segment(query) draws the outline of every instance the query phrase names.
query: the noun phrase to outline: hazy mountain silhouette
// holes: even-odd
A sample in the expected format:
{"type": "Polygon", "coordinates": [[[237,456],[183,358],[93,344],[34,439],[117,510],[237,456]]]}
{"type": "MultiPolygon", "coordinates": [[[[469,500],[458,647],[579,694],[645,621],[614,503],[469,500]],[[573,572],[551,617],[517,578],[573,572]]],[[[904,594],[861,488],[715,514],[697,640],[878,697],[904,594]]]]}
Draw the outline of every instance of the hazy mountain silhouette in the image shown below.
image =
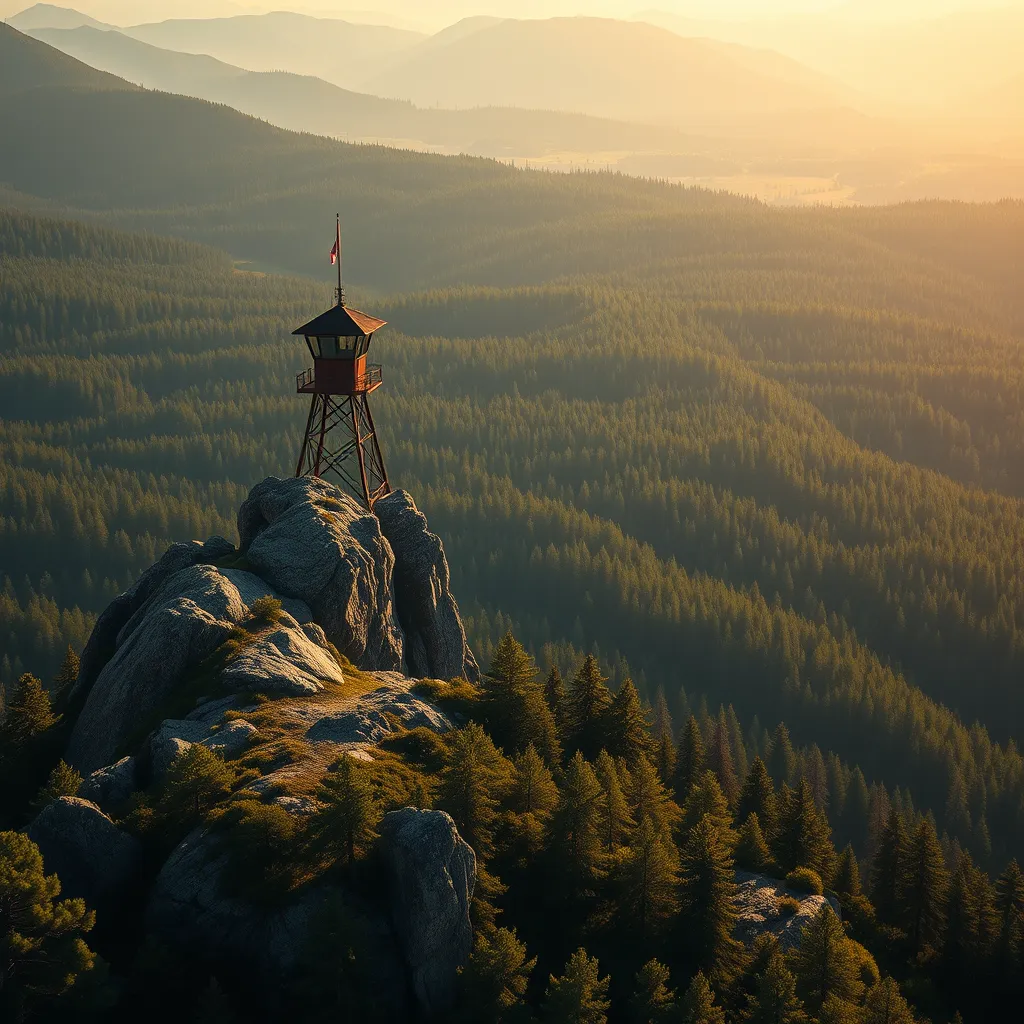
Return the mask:
{"type": "Polygon", "coordinates": [[[61,28],[70,29],[86,26],[97,28],[105,28],[112,27],[76,10],[44,3],[39,3],[16,14],[7,19],[7,23],[23,32],[44,28],[61,28]]]}
{"type": "Polygon", "coordinates": [[[313,74],[346,88],[353,88],[427,37],[417,33],[388,27],[353,23],[284,12],[265,15],[210,19],[184,19],[137,26],[123,30],[126,34],[159,47],[191,53],[207,54],[247,70],[258,71],[282,70],[305,75],[313,74]]]}
{"type": "MultiPolygon", "coordinates": [[[[71,89],[118,90],[132,89],[128,83],[114,76],[95,69],[63,53],[0,22],[0,96],[9,97],[31,90],[56,87],[71,89]]],[[[27,142],[24,137],[6,134],[5,139],[16,140],[19,147],[27,142]]],[[[15,147],[5,146],[0,148],[5,149],[15,147]]]]}
{"type": "Polygon", "coordinates": [[[718,43],[680,37],[671,32],[644,23],[592,18],[559,18],[541,21],[504,20],[440,45],[433,40],[406,53],[405,58],[369,77],[362,87],[369,92],[411,100],[424,106],[462,107],[496,105],[568,110],[613,118],[680,125],[710,125],[724,117],[836,107],[846,102],[845,90],[807,72],[798,76],[784,59],[736,53],[718,43]],[[790,73],[778,74],[780,61],[790,73]]]}
{"type": "Polygon", "coordinates": [[[468,111],[422,110],[405,101],[388,100],[344,90],[320,79],[281,72],[249,72],[204,55],[186,54],[155,47],[119,33],[85,27],[76,29],[39,29],[30,34],[87,63],[145,87],[220,102],[284,128],[356,139],[404,140],[491,156],[527,156],[565,150],[593,152],[610,150],[678,148],[686,139],[673,130],[557,112],[486,108],[468,111]]]}

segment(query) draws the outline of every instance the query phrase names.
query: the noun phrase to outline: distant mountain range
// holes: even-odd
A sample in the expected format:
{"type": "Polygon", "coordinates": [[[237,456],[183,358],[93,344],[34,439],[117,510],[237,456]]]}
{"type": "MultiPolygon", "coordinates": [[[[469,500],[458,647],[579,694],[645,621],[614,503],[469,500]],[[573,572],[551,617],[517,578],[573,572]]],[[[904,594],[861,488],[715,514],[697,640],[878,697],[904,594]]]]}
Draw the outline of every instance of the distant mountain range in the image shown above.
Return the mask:
{"type": "Polygon", "coordinates": [[[594,18],[558,18],[539,21],[502,20],[443,41],[436,38],[411,50],[364,81],[364,91],[410,100],[424,106],[462,107],[484,105],[558,109],[620,119],[705,129],[718,123],[723,118],[748,117],[785,111],[836,108],[847,104],[849,91],[777,54],[763,54],[706,40],[682,38],[656,26],[594,18]]]}
{"type": "MultiPolygon", "coordinates": [[[[717,40],[684,38],[667,29],[643,23],[580,17],[525,21],[484,17],[468,18],[432,36],[397,29],[287,13],[257,16],[174,20],[120,29],[122,35],[170,51],[208,56],[237,68],[255,72],[284,72],[315,77],[349,90],[416,103],[419,107],[457,109],[501,107],[554,111],[722,134],[723,122],[749,125],[759,118],[797,112],[838,110],[856,106],[856,96],[848,87],[783,55],[717,40]]],[[[47,39],[90,62],[151,85],[239,104],[238,81],[226,92],[231,73],[182,65],[168,77],[166,57],[161,59],[160,81],[132,56],[118,56],[118,67],[111,66],[113,47],[48,35],[47,39]],[[216,95],[211,91],[210,77],[220,81],[216,95]],[[201,89],[195,85],[197,73],[204,79],[201,89]]],[[[79,28],[75,13],[40,5],[12,19],[10,23],[34,34],[79,28]]],[[[282,124],[281,111],[299,86],[283,84],[280,100],[269,96],[267,85],[245,83],[243,108],[263,116],[268,102],[279,108],[270,118],[282,124]],[[247,98],[261,88],[265,97],[257,101],[247,98]]],[[[323,117],[316,111],[299,123],[294,112],[286,123],[323,131],[323,117]]]]}
{"type": "Polygon", "coordinates": [[[83,27],[72,29],[36,29],[29,34],[86,63],[147,88],[220,102],[288,129],[360,140],[392,140],[491,156],[532,156],[554,151],[648,150],[677,149],[687,141],[678,131],[557,112],[486,108],[464,111],[418,109],[410,103],[351,92],[314,77],[281,72],[250,72],[207,56],[181,53],[155,47],[115,31],[83,27]]]}

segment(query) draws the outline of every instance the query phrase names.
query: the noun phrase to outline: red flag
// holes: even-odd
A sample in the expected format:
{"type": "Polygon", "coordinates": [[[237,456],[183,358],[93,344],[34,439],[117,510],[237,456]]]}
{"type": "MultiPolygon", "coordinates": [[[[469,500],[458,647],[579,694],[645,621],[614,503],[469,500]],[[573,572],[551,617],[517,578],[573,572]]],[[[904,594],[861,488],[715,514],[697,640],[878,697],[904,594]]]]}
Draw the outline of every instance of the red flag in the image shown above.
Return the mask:
{"type": "Polygon", "coordinates": [[[339,256],[339,242],[337,238],[330,253],[330,261],[332,266],[336,264],[339,256]]]}

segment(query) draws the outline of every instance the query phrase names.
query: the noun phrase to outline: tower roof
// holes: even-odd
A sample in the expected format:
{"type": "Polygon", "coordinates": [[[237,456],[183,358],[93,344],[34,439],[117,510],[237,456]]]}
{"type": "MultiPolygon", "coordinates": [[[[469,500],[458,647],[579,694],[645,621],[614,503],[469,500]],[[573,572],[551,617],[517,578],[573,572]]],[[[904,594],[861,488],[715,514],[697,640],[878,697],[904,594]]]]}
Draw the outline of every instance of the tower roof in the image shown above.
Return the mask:
{"type": "Polygon", "coordinates": [[[385,321],[343,305],[336,305],[293,332],[293,335],[304,336],[339,337],[367,337],[386,324],[385,321]]]}

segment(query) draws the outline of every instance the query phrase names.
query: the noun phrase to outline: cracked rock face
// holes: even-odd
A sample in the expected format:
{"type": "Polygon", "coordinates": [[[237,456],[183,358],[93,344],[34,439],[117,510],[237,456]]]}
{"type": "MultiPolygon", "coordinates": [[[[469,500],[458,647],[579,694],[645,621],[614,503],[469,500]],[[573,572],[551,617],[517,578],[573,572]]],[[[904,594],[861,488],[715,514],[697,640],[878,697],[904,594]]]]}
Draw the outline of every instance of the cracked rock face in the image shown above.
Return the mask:
{"type": "Polygon", "coordinates": [[[375,503],[375,512],[395,557],[395,601],[405,640],[405,656],[410,676],[448,680],[462,676],[474,683],[480,678],[476,660],[468,646],[457,603],[450,589],[450,571],[441,540],[428,530],[427,521],[407,491],[397,490],[375,503]]]}
{"type": "Polygon", "coordinates": [[[428,1018],[442,1017],[454,1006],[459,968],[467,961],[472,948],[470,906],[476,880],[476,859],[474,851],[460,836],[451,817],[442,811],[407,808],[387,814],[380,824],[380,848],[391,871],[391,896],[392,918],[401,943],[412,986],[418,1002],[428,1018]]]}
{"type": "Polygon", "coordinates": [[[234,626],[249,616],[248,602],[264,596],[277,597],[276,593],[250,573],[226,571],[207,564],[196,564],[169,575],[117,632],[115,652],[97,676],[73,731],[66,759],[85,775],[111,764],[131,738],[170,701],[200,664],[228,639],[234,626]]]}
{"type": "MultiPolygon", "coordinates": [[[[344,675],[338,663],[327,649],[314,641],[306,630],[300,629],[294,621],[284,620],[278,628],[260,638],[231,661],[222,673],[222,679],[227,686],[236,690],[264,693],[281,693],[295,696],[312,695],[322,690],[324,681],[340,684],[344,682],[344,675]]],[[[316,625],[312,626],[326,642],[323,632],[316,625]]]]}
{"type": "Polygon", "coordinates": [[[394,556],[376,517],[338,489],[319,479],[303,478],[284,480],[269,478],[254,488],[239,510],[238,525],[242,552],[255,572],[281,593],[304,601],[332,643],[356,666],[365,669],[398,670],[402,665],[403,643],[392,599],[394,556]]]}
{"type": "Polygon", "coordinates": [[[141,861],[141,848],[137,841],[119,830],[112,820],[93,803],[80,798],[62,797],[45,806],[26,831],[29,838],[38,845],[43,856],[46,874],[55,873],[60,876],[63,897],[83,898],[91,908],[108,909],[128,889],[141,861]]]}

